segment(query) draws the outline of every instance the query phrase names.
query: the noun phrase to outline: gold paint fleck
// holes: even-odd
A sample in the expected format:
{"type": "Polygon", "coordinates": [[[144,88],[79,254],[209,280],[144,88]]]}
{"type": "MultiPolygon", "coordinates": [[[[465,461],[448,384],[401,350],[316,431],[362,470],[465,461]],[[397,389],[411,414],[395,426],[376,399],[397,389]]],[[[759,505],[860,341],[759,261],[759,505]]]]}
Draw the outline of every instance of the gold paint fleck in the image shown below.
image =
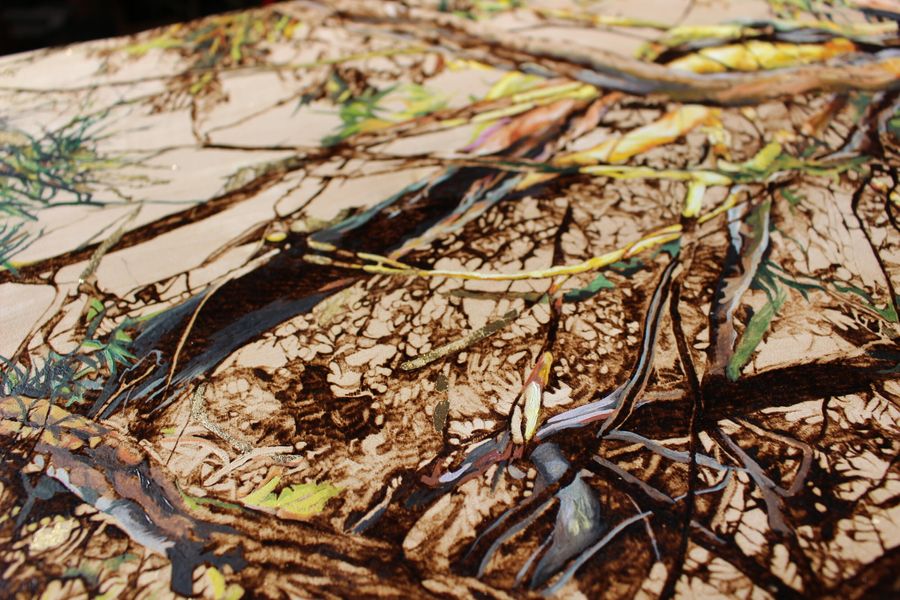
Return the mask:
{"type": "Polygon", "coordinates": [[[29,549],[31,553],[38,553],[58,547],[64,543],[78,526],[78,522],[74,519],[68,518],[64,518],[56,516],[51,524],[47,523],[35,532],[29,544],[29,549]]]}

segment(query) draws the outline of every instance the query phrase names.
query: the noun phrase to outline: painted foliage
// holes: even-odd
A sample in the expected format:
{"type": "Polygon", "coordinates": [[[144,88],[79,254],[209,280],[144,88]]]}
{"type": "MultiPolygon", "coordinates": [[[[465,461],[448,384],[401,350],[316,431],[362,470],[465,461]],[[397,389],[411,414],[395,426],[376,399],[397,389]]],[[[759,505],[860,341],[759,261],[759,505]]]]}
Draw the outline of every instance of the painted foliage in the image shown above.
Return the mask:
{"type": "Polygon", "coordinates": [[[366,2],[281,3],[115,39],[0,58],[0,558],[4,592],[12,597],[566,597],[867,597],[896,593],[900,531],[898,287],[900,283],[897,3],[892,1],[438,1],[366,2]]]}

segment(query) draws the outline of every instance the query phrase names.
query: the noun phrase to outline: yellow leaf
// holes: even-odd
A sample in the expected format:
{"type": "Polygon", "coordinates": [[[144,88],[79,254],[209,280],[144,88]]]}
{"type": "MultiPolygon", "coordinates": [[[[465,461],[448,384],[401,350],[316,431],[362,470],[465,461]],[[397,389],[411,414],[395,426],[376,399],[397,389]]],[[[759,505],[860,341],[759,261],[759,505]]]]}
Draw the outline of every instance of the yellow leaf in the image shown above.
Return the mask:
{"type": "Polygon", "coordinates": [[[446,64],[451,71],[459,71],[468,69],[488,71],[494,70],[494,67],[481,62],[469,59],[453,59],[446,64]]]}
{"type": "Polygon", "coordinates": [[[251,506],[265,506],[268,501],[270,501],[270,495],[274,501],[274,496],[270,494],[277,486],[280,481],[280,476],[276,475],[267,481],[259,488],[242,499],[240,500],[244,505],[251,506]]]}
{"type": "Polygon", "coordinates": [[[748,170],[759,172],[765,172],[782,152],[782,147],[780,143],[776,142],[770,142],[753,156],[751,159],[739,164],[735,164],[722,160],[718,162],[718,169],[729,172],[738,172],[748,170]]]}
{"type": "Polygon", "coordinates": [[[668,169],[658,170],[647,167],[637,167],[613,165],[595,165],[580,168],[579,172],[594,176],[608,177],[621,180],[638,179],[666,179],[676,181],[695,181],[708,186],[727,185],[732,184],[732,179],[725,175],[709,170],[686,170],[668,169]]]}
{"type": "Polygon", "coordinates": [[[361,133],[366,133],[376,131],[391,126],[392,122],[384,119],[374,118],[367,118],[359,124],[358,131],[361,133]]]}
{"type": "Polygon", "coordinates": [[[824,61],[836,56],[856,51],[855,45],[847,39],[838,38],[823,44],[802,44],[774,43],[755,40],[740,44],[733,44],[703,49],[667,63],[670,68],[698,73],[719,73],[729,71],[742,71],[747,72],[773,69],[824,61]]]}
{"type": "Polygon", "coordinates": [[[587,150],[561,156],[553,162],[560,166],[585,166],[608,162],[614,163],[623,162],[636,155],[661,145],[674,141],[702,123],[711,121],[717,114],[715,110],[699,105],[686,105],[665,115],[655,122],[633,130],[619,139],[609,139],[587,150]]]}
{"type": "MultiPolygon", "coordinates": [[[[719,110],[697,105],[685,105],[668,113],[653,123],[635,129],[620,138],[608,139],[587,150],[561,155],[552,160],[552,164],[561,167],[576,167],[588,168],[599,164],[596,171],[584,170],[582,172],[600,175],[631,177],[635,172],[621,172],[616,166],[602,163],[621,163],[636,155],[651,149],[674,141],[698,126],[704,124],[721,129],[721,124],[718,119],[719,110]]],[[[525,174],[515,188],[521,190],[554,178],[556,173],[531,172],[525,174]]],[[[703,173],[685,178],[701,180],[709,185],[721,185],[725,178],[712,173],[703,173]]]]}
{"type": "Polygon", "coordinates": [[[528,103],[516,104],[506,107],[493,110],[478,114],[471,118],[470,123],[483,123],[504,117],[511,116],[525,112],[535,107],[535,103],[529,102],[528,103]]]}
{"type": "Polygon", "coordinates": [[[402,93],[406,96],[402,99],[405,109],[390,116],[391,121],[402,122],[423,115],[429,114],[443,108],[447,102],[447,98],[445,95],[425,87],[414,84],[409,84],[402,89],[402,93]]]}
{"type": "Polygon", "coordinates": [[[745,164],[748,168],[757,171],[765,171],[782,152],[782,147],[780,143],[776,142],[770,142],[745,164]]]}
{"type": "Polygon", "coordinates": [[[523,190],[543,182],[554,179],[557,175],[554,173],[547,173],[534,171],[525,173],[520,181],[516,185],[516,190],[523,190]]]}
{"type": "Polygon", "coordinates": [[[721,156],[727,159],[731,158],[731,133],[725,128],[720,120],[711,118],[711,122],[699,129],[706,134],[708,140],[711,145],[714,152],[717,156],[721,156]]]}
{"type": "Polygon", "coordinates": [[[543,8],[537,8],[536,12],[544,17],[575,21],[579,21],[602,27],[624,27],[647,28],[663,30],[667,29],[666,25],[660,22],[615,15],[606,15],[594,13],[576,13],[565,9],[543,8]]]}
{"type": "Polygon", "coordinates": [[[686,105],[667,114],[653,123],[636,129],[626,134],[609,154],[608,161],[612,163],[624,162],[631,157],[655,147],[674,141],[698,125],[706,121],[715,114],[712,109],[698,105],[686,105]]]}
{"type": "Polygon", "coordinates": [[[287,517],[303,517],[310,516],[320,513],[328,501],[339,494],[340,489],[327,483],[317,484],[296,484],[282,490],[276,502],[279,515],[287,517]]]}
{"type": "Polygon", "coordinates": [[[689,218],[697,218],[702,210],[703,200],[706,190],[706,185],[700,182],[692,181],[688,187],[682,216],[689,218]]]}
{"type": "Polygon", "coordinates": [[[224,576],[214,567],[208,567],[206,571],[206,575],[210,582],[212,589],[213,597],[217,600],[221,599],[225,595],[226,584],[224,576]]]}
{"type": "Polygon", "coordinates": [[[272,509],[280,516],[286,518],[294,518],[311,516],[320,513],[328,501],[339,493],[340,489],[328,483],[318,484],[299,484],[285,487],[277,494],[273,492],[280,482],[280,476],[274,476],[259,488],[241,500],[244,505],[255,508],[272,509]]]}
{"type": "Polygon", "coordinates": [[[244,590],[240,585],[236,584],[226,585],[226,581],[224,576],[216,567],[208,567],[206,571],[206,575],[210,583],[214,600],[240,600],[244,594],[244,590]]]}
{"type": "Polygon", "coordinates": [[[236,584],[230,584],[227,589],[225,596],[223,600],[240,600],[244,595],[244,589],[240,585],[236,584]]]}
{"type": "Polygon", "coordinates": [[[451,119],[447,119],[439,122],[439,126],[442,128],[452,128],[460,126],[467,124],[469,120],[465,118],[455,118],[451,119]]]}
{"type": "Polygon", "coordinates": [[[525,393],[524,416],[525,420],[524,437],[525,442],[532,439],[536,431],[540,414],[542,393],[541,386],[536,382],[530,382],[526,388],[525,393]]]}
{"type": "Polygon", "coordinates": [[[882,63],[885,70],[895,75],[900,76],[900,58],[894,57],[890,58],[882,63]]]}
{"type": "Polygon", "coordinates": [[[738,23],[730,23],[726,24],[702,25],[690,25],[675,27],[667,31],[666,38],[667,45],[674,46],[688,42],[713,38],[714,39],[732,39],[761,33],[761,30],[747,27],[738,23]]]}
{"type": "Polygon", "coordinates": [[[557,85],[544,86],[539,88],[514,94],[512,98],[513,103],[527,102],[556,96],[560,96],[578,90],[585,85],[580,82],[570,82],[557,85]]]}
{"type": "Polygon", "coordinates": [[[52,522],[52,524],[46,523],[34,533],[29,545],[29,550],[33,553],[38,553],[58,547],[67,541],[74,530],[78,528],[78,522],[74,519],[68,519],[57,515],[52,522]]]}
{"type": "Polygon", "coordinates": [[[564,166],[571,166],[575,165],[582,166],[591,165],[608,161],[610,154],[620,140],[612,138],[605,141],[587,150],[561,156],[554,162],[559,165],[564,166]]]}
{"type": "Polygon", "coordinates": [[[485,97],[486,100],[495,100],[531,89],[540,84],[544,79],[535,75],[527,75],[517,71],[513,71],[505,74],[491,87],[485,97]]]}

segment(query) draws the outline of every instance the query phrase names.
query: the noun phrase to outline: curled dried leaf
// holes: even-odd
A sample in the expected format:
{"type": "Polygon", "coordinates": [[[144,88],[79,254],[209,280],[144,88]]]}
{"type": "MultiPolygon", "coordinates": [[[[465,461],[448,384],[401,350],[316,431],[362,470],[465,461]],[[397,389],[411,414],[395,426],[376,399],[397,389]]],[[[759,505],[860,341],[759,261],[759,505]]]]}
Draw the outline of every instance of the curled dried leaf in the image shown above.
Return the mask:
{"type": "Polygon", "coordinates": [[[836,56],[854,52],[857,46],[845,38],[838,38],[823,44],[800,44],[776,43],[753,40],[745,43],[706,48],[667,63],[670,68],[704,74],[734,71],[749,72],[782,68],[825,61],[836,56]]]}

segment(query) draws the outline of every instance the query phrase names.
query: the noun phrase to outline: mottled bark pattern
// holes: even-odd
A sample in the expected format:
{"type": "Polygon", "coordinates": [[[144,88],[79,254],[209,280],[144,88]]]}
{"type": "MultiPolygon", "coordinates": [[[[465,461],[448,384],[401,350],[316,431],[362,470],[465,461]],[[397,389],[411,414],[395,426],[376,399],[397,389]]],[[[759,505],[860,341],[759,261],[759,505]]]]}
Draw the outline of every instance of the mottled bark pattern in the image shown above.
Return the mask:
{"type": "Polygon", "coordinates": [[[897,2],[885,0],[609,1],[344,1],[283,3],[115,39],[0,58],[0,595],[25,598],[309,597],[574,598],[865,598],[900,594],[900,409],[900,214],[897,2]]]}

